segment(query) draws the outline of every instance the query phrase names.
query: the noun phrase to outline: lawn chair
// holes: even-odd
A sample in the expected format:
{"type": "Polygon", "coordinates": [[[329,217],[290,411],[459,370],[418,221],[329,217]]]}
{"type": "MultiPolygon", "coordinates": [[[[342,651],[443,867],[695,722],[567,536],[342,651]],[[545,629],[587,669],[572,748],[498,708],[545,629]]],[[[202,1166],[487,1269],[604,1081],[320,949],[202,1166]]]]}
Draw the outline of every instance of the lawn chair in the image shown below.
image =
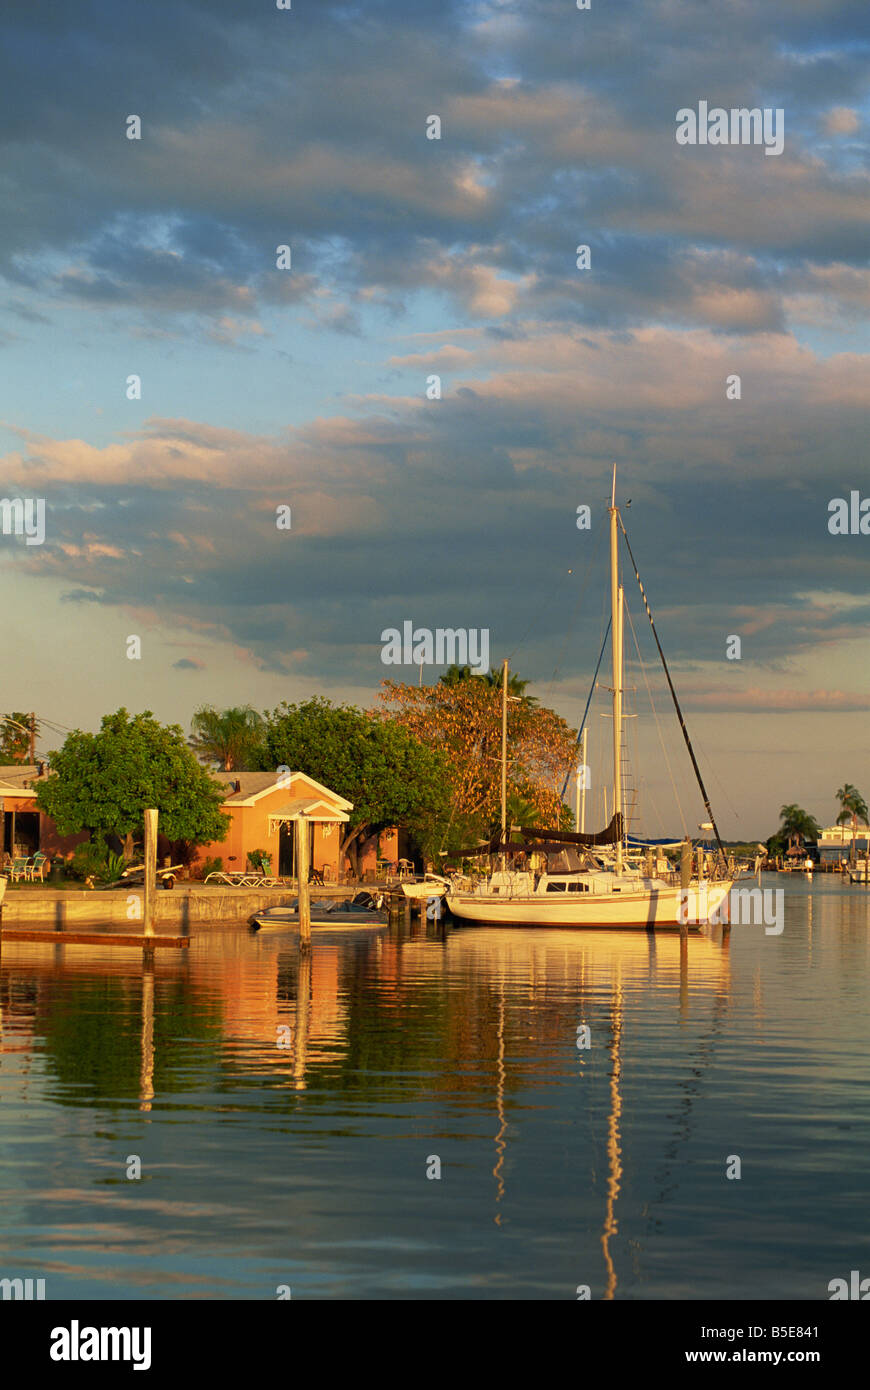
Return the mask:
{"type": "Polygon", "coordinates": [[[40,883],[44,881],[44,874],[46,866],[48,863],[48,858],[43,852],[37,852],[33,857],[32,861],[27,867],[26,877],[31,881],[35,881],[38,875],[40,883]]]}
{"type": "Polygon", "coordinates": [[[10,876],[13,882],[23,878],[26,881],[28,877],[29,856],[15,856],[13,860],[10,876]]]}

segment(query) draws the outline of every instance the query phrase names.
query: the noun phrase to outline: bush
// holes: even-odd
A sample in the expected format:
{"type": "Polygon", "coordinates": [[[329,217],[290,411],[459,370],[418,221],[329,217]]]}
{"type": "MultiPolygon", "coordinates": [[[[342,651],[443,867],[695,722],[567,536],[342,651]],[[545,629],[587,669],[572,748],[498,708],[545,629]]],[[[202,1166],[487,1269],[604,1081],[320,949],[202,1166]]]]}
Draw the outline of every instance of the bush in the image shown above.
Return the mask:
{"type": "Polygon", "coordinates": [[[268,860],[271,865],[271,854],[269,850],[259,849],[248,852],[248,861],[253,869],[261,873],[265,873],[264,860],[268,860]]]}
{"type": "Polygon", "coordinates": [[[210,857],[206,857],[197,867],[197,875],[204,880],[210,873],[223,871],[223,859],[219,856],[214,858],[210,857]]]}
{"type": "Polygon", "coordinates": [[[76,847],[67,869],[68,874],[75,879],[84,880],[91,878],[101,882],[113,882],[119,879],[127,866],[127,860],[121,855],[109,850],[102,839],[97,838],[83,843],[76,847]]]}

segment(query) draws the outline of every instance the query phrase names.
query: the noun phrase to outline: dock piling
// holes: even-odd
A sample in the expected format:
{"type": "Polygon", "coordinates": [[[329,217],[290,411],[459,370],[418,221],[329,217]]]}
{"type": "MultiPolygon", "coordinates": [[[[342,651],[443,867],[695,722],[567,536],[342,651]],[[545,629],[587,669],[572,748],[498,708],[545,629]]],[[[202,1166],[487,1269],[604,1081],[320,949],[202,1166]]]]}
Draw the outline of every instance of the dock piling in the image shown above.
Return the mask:
{"type": "Polygon", "coordinates": [[[680,924],[680,936],[688,938],[688,911],[690,899],[690,888],[692,865],[692,844],[687,838],[681,845],[680,870],[681,901],[680,924]]]}
{"type": "Polygon", "coordinates": [[[309,877],[309,826],[306,818],[300,815],[295,822],[295,842],[298,891],[298,910],[300,946],[309,948],[311,939],[310,892],[309,877]]]}
{"type": "Polygon", "coordinates": [[[151,808],[144,811],[144,935],[151,938],[154,934],[154,923],[156,876],[158,809],[151,808]]]}

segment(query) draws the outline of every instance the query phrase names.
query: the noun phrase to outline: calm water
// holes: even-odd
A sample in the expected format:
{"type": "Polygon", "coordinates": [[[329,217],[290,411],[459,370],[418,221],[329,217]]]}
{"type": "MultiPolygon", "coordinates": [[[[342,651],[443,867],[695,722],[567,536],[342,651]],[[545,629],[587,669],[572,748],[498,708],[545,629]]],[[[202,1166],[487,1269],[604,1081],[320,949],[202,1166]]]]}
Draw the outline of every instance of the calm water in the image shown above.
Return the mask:
{"type": "Polygon", "coordinates": [[[786,888],[784,933],[773,937],[758,926],[691,940],[638,934],[458,929],[446,939],[392,936],[387,929],[315,931],[312,956],[300,962],[293,935],[200,930],[186,960],[166,951],[149,974],[134,951],[6,944],[0,970],[0,1276],[46,1278],[46,1298],[273,1299],[282,1284],[297,1298],[575,1298],[578,1284],[615,1299],[828,1299],[827,1282],[856,1268],[870,1274],[870,895],[827,877],[812,884],[773,876],[766,886],[786,888]],[[724,1176],[730,1155],[741,1158],[741,1179],[724,1176]],[[125,1176],[130,1155],[141,1158],[141,1180],[125,1176]],[[578,1050],[577,1029],[591,1028],[591,1047],[578,1050]]]}

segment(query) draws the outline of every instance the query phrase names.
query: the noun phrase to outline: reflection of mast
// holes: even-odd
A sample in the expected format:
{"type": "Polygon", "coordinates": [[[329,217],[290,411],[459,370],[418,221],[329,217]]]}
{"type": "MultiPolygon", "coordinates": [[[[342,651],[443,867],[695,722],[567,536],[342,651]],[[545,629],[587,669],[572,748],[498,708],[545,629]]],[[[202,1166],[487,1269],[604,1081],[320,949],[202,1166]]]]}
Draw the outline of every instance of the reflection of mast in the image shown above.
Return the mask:
{"type": "Polygon", "coordinates": [[[299,953],[298,962],[296,1011],[296,1025],[294,1039],[293,1077],[295,1089],[300,1090],[306,1089],[306,1075],[307,1052],[310,1023],[311,979],[311,951],[307,950],[299,953]]]}
{"type": "Polygon", "coordinates": [[[621,1068],[620,1046],[622,1027],[622,995],[621,970],[618,965],[614,994],[613,1029],[611,1050],[613,1062],[610,1083],[611,1108],[608,1123],[607,1151],[608,1159],[608,1182],[605,1220],[601,1238],[602,1249],[607,1272],[607,1286],[603,1296],[605,1300],[613,1300],[617,1282],[617,1276],[610,1251],[610,1238],[618,1233],[618,1225],[615,1216],[615,1205],[620,1189],[620,1181],[622,1174],[619,1123],[622,1107],[620,1092],[621,1068]]]}
{"type": "MultiPolygon", "coordinates": [[[[505,1020],[504,997],[504,974],[500,977],[499,996],[498,1059],[497,1071],[496,1104],[500,1127],[495,1139],[497,1159],[493,1172],[497,1182],[496,1203],[500,1202],[504,1192],[504,1183],[502,1173],[506,1145],[504,1139],[506,1124],[504,1101],[505,1068],[504,1061],[505,1048],[504,1041],[504,1024],[505,1020]]],[[[494,1218],[495,1224],[501,1224],[501,1215],[498,1211],[494,1218]]]]}
{"type": "Polygon", "coordinates": [[[154,986],[153,953],[146,958],[143,953],[142,998],[141,1065],[140,1070],[140,1111],[150,1111],[154,1093],[153,1079],[154,1075],[154,986]]]}

